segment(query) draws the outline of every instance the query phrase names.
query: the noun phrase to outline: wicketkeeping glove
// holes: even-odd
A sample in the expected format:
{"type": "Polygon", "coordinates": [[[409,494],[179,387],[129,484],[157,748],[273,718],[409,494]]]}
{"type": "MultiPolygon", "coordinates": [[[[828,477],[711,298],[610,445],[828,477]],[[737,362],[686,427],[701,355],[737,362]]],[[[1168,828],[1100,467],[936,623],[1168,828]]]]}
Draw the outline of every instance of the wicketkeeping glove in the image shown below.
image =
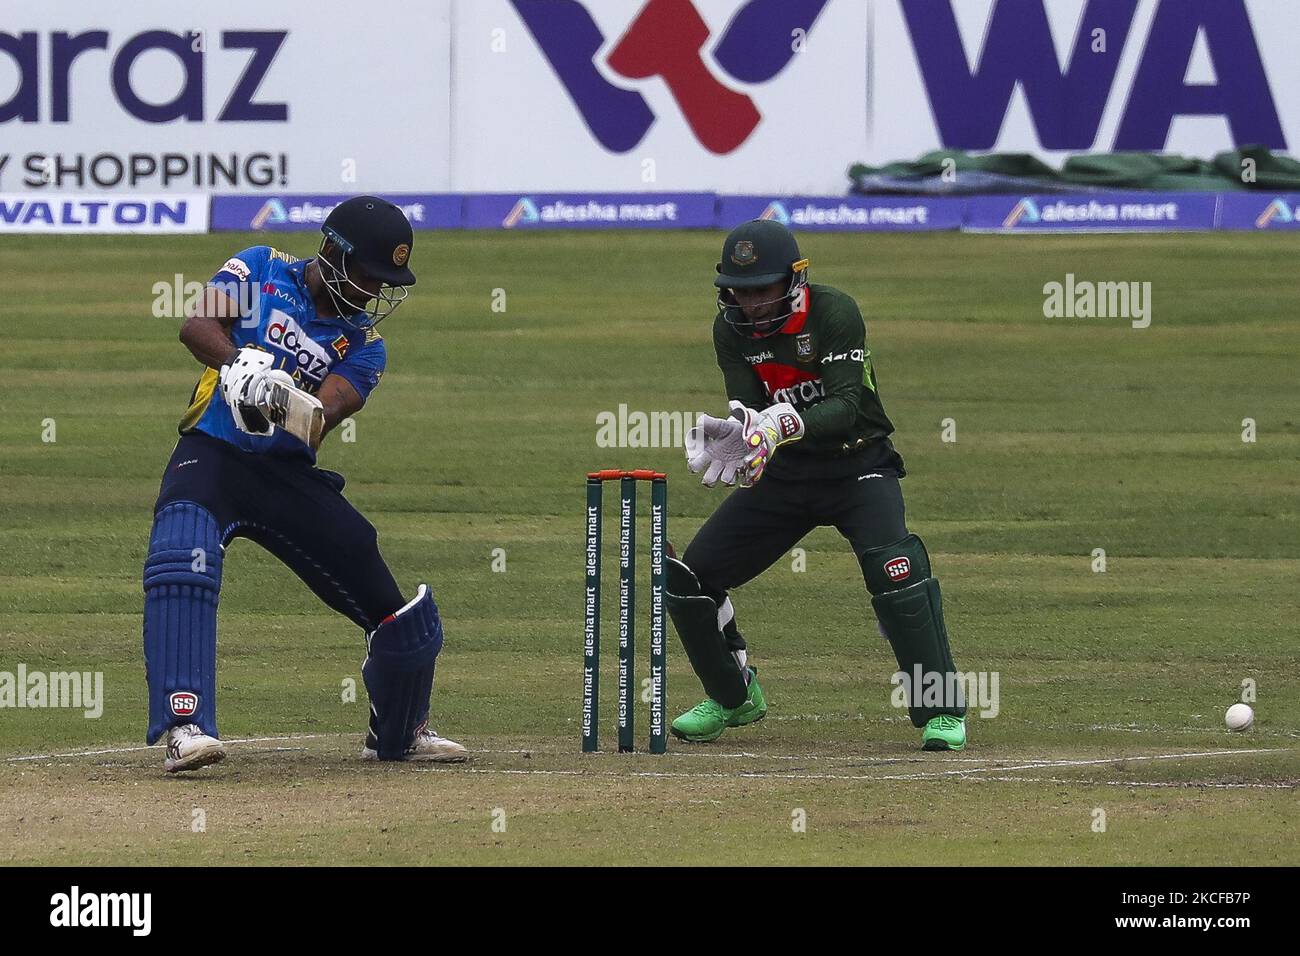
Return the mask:
{"type": "Polygon", "coordinates": [[[688,431],[686,438],[686,454],[689,469],[694,473],[704,472],[701,484],[712,488],[720,478],[724,485],[732,486],[748,452],[741,422],[733,418],[719,418],[701,414],[695,426],[688,431]]]}
{"type": "Polygon", "coordinates": [[[747,452],[738,480],[742,487],[749,487],[758,481],[779,446],[802,438],[805,433],[805,425],[801,417],[790,403],[778,403],[760,412],[745,407],[741,402],[733,400],[730,404],[732,415],[742,423],[747,452]]]}

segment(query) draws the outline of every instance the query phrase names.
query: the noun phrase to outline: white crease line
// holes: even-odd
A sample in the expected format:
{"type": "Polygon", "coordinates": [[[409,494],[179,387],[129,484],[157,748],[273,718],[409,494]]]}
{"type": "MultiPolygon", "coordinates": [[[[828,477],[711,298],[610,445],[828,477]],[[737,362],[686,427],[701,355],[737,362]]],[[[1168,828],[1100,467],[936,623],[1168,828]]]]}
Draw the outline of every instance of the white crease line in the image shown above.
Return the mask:
{"type": "MultiPolygon", "coordinates": [[[[804,755],[784,755],[743,752],[735,753],[713,753],[703,750],[672,750],[666,756],[675,757],[694,757],[728,759],[749,759],[795,761],[815,760],[881,763],[918,763],[941,762],[986,763],[1009,758],[945,757],[925,758],[916,756],[900,757],[875,757],[863,754],[825,755],[814,754],[804,755]]],[[[573,751],[505,751],[479,750],[475,753],[520,754],[524,753],[541,754],[548,756],[573,756],[573,751]]],[[[601,755],[613,755],[615,751],[599,751],[595,754],[582,754],[582,758],[601,755]]]]}
{"type": "MultiPolygon", "coordinates": [[[[1087,760],[992,757],[988,758],[945,757],[928,760],[914,757],[876,758],[846,755],[768,755],[745,752],[726,754],[695,753],[676,751],[667,756],[679,756],[790,760],[834,760],[855,761],[859,764],[965,762],[980,763],[986,766],[943,771],[918,771],[913,773],[888,775],[780,773],[757,771],[702,773],[659,771],[608,771],[470,768],[473,773],[581,775],[715,779],[719,778],[861,780],[920,780],[992,772],[1005,773],[1019,770],[1048,769],[1056,767],[1084,766],[1125,762],[1284,752],[1290,748],[1269,748],[1139,756],[1127,756],[1087,760]],[[987,766],[988,764],[1017,759],[1029,762],[1016,766],[987,766]]],[[[162,745],[154,745],[52,754],[31,755],[3,758],[8,763],[154,751],[163,750],[162,745]]],[[[334,739],[358,736],[354,734],[305,734],[262,737],[225,739],[226,743],[236,744],[319,739],[334,739]]],[[[550,756],[573,756],[571,751],[544,751],[534,750],[478,750],[470,753],[507,755],[534,754],[550,756]]],[[[275,752],[283,748],[257,748],[264,752],[275,752]]],[[[415,768],[421,772],[429,772],[430,768],[415,768]]]]}
{"type": "MultiPolygon", "coordinates": [[[[78,757],[153,751],[160,751],[164,749],[164,744],[61,753],[14,756],[4,758],[4,762],[18,762],[78,757]]],[[[301,740],[333,737],[354,736],[341,734],[310,734],[248,738],[222,738],[224,743],[257,743],[290,740],[301,740]]]]}
{"type": "MultiPolygon", "coordinates": [[[[720,779],[829,780],[860,782],[923,782],[932,778],[913,776],[886,776],[787,772],[783,773],[745,772],[731,773],[721,772],[711,773],[686,771],[672,772],[629,772],[454,767],[412,767],[411,772],[428,773],[461,773],[485,775],[596,776],[614,778],[720,779]]],[[[1048,778],[985,776],[957,778],[963,781],[1046,783],[1057,785],[1172,788],[1259,789],[1296,790],[1295,784],[1275,783],[1143,782],[1110,780],[1102,781],[1048,778]]]]}
{"type": "MultiPolygon", "coordinates": [[[[962,780],[1036,782],[1035,778],[1013,777],[976,777],[968,775],[988,770],[1002,773],[1023,769],[1035,769],[1120,763],[1128,761],[1197,758],[1233,755],[1288,752],[1288,748],[1273,748],[1206,752],[1186,754],[1171,754],[1084,760],[1041,761],[1017,767],[995,767],[928,773],[874,775],[866,774],[790,773],[754,771],[722,772],[573,770],[520,769],[459,767],[412,767],[413,772],[457,772],[478,774],[628,777],[706,779],[723,778],[813,780],[824,780],[913,782],[955,776],[962,780]]],[[[1142,785],[1121,781],[1107,781],[1106,785],[1123,786],[1142,785]]],[[[1059,782],[1095,786],[1096,782],[1081,780],[1059,782]]],[[[1288,785],[1253,785],[1266,788],[1295,789],[1288,785]]],[[[1193,786],[1179,783],[1158,784],[1153,786],[1193,786]]],[[[1234,787],[1239,785],[1223,784],[1206,786],[1234,787]]]]}
{"type": "Polygon", "coordinates": [[[552,775],[621,778],[637,778],[736,779],[740,778],[805,780],[818,779],[867,781],[887,778],[848,774],[816,774],[743,771],[737,772],[653,771],[596,771],[455,767],[411,767],[412,772],[435,773],[461,773],[495,775],[552,775]]]}
{"type": "Polygon", "coordinates": [[[1297,789],[1297,784],[1283,783],[1221,783],[1186,781],[1180,782],[1125,781],[1113,780],[1098,781],[1062,778],[1011,777],[985,777],[962,778],[974,781],[987,781],[1065,784],[1076,786],[1101,786],[1167,788],[1259,789],[1297,789]]]}
{"type": "MultiPolygon", "coordinates": [[[[1077,732],[1109,731],[1142,734],[1201,734],[1223,732],[1222,728],[1211,726],[1185,726],[1173,727],[1155,724],[1141,725],[1094,724],[1062,724],[1046,723],[1017,717],[1018,724],[1043,730],[1077,732]]],[[[863,715],[781,715],[769,714],[764,720],[770,722],[859,722],[869,719],[863,715]]],[[[1251,730],[1252,735],[1261,737],[1300,738],[1300,733],[1281,730],[1268,730],[1257,726],[1251,730]]],[[[887,726],[894,725],[886,719],[887,726]]]]}
{"type": "MultiPolygon", "coordinates": [[[[1085,730],[1090,732],[1101,731],[1125,732],[1142,734],[1195,733],[1225,733],[1223,728],[1200,726],[1171,727],[1153,724],[1149,725],[1119,725],[1109,724],[1077,725],[1038,724],[1032,721],[1023,722],[1047,730],[1063,730],[1072,731],[1085,730]]],[[[1300,737],[1296,732],[1280,730],[1268,730],[1256,726],[1249,731],[1253,737],[1266,737],[1295,738],[1300,737]]]]}
{"type": "MultiPolygon", "coordinates": [[[[668,756],[677,757],[709,757],[725,759],[760,759],[798,761],[807,760],[891,762],[928,762],[923,757],[870,757],[862,755],[827,755],[823,754],[791,755],[766,754],[743,752],[717,754],[704,751],[673,750],[668,756]]],[[[14,756],[3,758],[4,762],[18,762],[155,751],[163,750],[164,744],[58,753],[14,756]]],[[[310,734],[244,738],[222,738],[225,744],[261,743],[279,741],[359,737],[360,734],[310,734]]],[[[472,749],[471,754],[534,755],[560,757],[575,756],[575,750],[545,750],[533,748],[504,750],[486,749],[472,749]]],[[[945,762],[987,763],[998,758],[948,757],[945,762]]]]}
{"type": "Polygon", "coordinates": [[[1241,749],[1191,753],[1130,756],[1084,760],[1045,760],[1014,766],[1000,766],[919,773],[878,778],[883,779],[918,779],[944,776],[965,775],[990,771],[1002,773],[1023,770],[1070,767],[1161,760],[1188,759],[1222,756],[1290,752],[1290,748],[1268,748],[1264,749],[1241,749]]]}

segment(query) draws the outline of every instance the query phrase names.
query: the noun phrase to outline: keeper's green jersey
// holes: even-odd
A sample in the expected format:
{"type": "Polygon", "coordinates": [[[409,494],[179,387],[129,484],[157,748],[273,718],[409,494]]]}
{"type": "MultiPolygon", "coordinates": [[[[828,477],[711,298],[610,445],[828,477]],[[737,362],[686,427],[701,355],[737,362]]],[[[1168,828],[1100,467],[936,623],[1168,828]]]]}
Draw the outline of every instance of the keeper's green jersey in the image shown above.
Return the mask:
{"type": "Polygon", "coordinates": [[[806,433],[801,440],[782,446],[772,462],[777,472],[805,472],[817,462],[853,458],[855,465],[865,463],[858,455],[870,453],[871,463],[903,469],[888,437],[894,430],[880,399],[871,354],[865,340],[865,324],[855,300],[843,292],[827,285],[809,284],[803,310],[795,313],[777,333],[756,339],[737,333],[719,313],[714,324],[713,337],[718,364],[724,376],[728,397],[760,410],[784,401],[793,405],[805,421],[806,433]]]}

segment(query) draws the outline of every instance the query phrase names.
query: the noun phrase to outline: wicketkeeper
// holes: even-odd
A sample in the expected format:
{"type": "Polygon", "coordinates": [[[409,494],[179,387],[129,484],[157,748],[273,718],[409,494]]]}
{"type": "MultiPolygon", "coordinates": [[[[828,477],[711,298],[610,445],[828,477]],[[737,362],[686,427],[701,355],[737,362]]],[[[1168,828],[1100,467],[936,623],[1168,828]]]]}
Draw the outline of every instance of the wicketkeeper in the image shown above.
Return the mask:
{"type": "Polygon", "coordinates": [[[318,255],[304,261],[263,245],[246,249],[224,262],[181,328],[180,339],[204,367],[180,426],[181,435],[162,479],[144,571],[144,648],[149,694],[148,744],[166,736],[166,772],[189,771],[225,758],[216,723],[217,610],[226,546],[237,536],[255,541],[288,566],[320,599],[363,629],[368,650],[361,672],[372,704],[363,759],[464,760],[465,747],[436,735],[427,725],[436,658],[444,640],[438,609],[426,584],[407,602],[378,550],[375,528],[342,496],[343,476],[315,467],[316,450],[324,434],[361,409],[386,367],[386,346],[374,326],[399,305],[416,278],[409,267],[413,230],[399,207],[376,197],[362,195],[339,204],[326,219],[318,255]]]}
{"type": "Polygon", "coordinates": [[[958,694],[937,704],[912,685],[918,671],[944,688],[959,688],[943,618],[940,591],[922,541],[906,529],[900,481],[906,471],[889,438],[894,429],[881,404],[863,320],[854,299],[830,286],[808,284],[808,264],[789,230],[776,221],[754,220],[735,228],[725,240],[714,285],[719,289],[712,339],[732,410],[729,418],[702,417],[687,439],[690,470],[703,473],[703,484],[739,484],[700,529],[680,560],[667,559],[667,607],[708,698],[672,722],[673,735],[688,741],[714,741],[727,729],[760,720],[768,709],[727,591],[755,578],[817,526],[834,526],[850,543],[860,563],[880,630],[890,643],[909,692],[910,716],[926,750],[961,750],[965,745],[965,705],[958,694]]]}

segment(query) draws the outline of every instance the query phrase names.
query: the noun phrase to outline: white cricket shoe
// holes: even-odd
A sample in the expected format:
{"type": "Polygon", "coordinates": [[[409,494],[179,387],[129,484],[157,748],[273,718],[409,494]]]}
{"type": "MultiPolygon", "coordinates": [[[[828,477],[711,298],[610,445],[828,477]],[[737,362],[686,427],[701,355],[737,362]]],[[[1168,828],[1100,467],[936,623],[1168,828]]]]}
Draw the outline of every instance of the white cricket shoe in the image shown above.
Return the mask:
{"type": "Polygon", "coordinates": [[[206,734],[195,723],[172,727],[167,733],[166,742],[166,757],[164,765],[165,773],[175,773],[193,770],[223,760],[226,755],[224,744],[218,739],[206,734]]]}
{"type": "MultiPolygon", "coordinates": [[[[405,759],[452,763],[467,761],[468,753],[464,746],[452,740],[440,737],[425,722],[417,728],[412,745],[405,751],[405,759]]],[[[377,742],[369,733],[362,754],[362,760],[378,760],[377,742]]]]}

